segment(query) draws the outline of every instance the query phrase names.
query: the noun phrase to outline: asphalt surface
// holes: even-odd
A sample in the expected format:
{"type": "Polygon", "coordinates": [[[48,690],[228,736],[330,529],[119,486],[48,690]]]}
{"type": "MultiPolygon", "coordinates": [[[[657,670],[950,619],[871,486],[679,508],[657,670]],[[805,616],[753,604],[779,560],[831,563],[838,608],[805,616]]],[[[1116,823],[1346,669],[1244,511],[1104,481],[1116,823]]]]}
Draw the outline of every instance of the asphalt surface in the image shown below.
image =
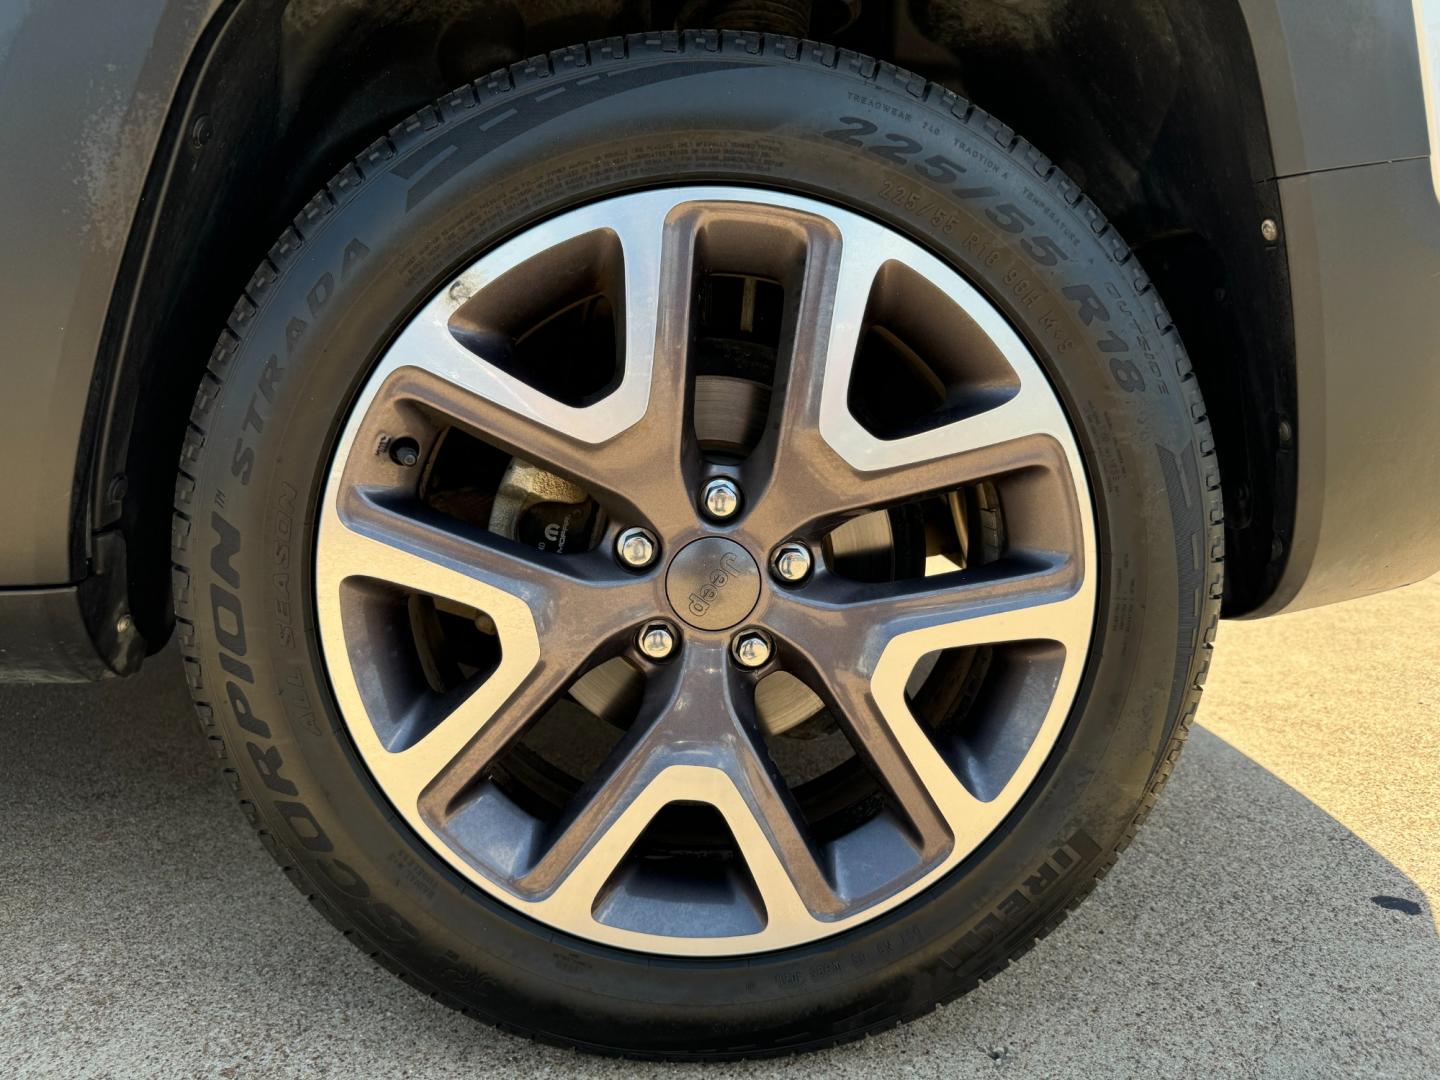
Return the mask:
{"type": "Polygon", "coordinates": [[[581,1057],[497,1033],[431,1003],[375,967],[310,910],[256,843],[200,747],[172,654],[156,658],[138,679],[95,687],[0,687],[0,1073],[25,1076],[535,1076],[1116,1077],[1421,1077],[1440,1073],[1440,947],[1435,918],[1440,862],[1440,580],[1387,596],[1257,624],[1224,624],[1202,719],[1160,806],[1127,856],[1078,913],[1016,966],[966,998],[900,1030],[824,1054],[755,1065],[653,1067],[581,1057]]]}

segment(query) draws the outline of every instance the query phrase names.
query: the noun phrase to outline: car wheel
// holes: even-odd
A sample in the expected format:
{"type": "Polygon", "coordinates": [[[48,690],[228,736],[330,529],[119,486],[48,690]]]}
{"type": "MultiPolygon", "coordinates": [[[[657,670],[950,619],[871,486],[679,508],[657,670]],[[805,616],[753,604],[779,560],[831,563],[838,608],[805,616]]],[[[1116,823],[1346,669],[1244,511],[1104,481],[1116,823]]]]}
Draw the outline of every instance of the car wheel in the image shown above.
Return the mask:
{"type": "Polygon", "coordinates": [[[1198,699],[1220,601],[1221,521],[1217,462],[1196,382],[1166,311],[1123,241],[1069,180],[1030,145],[962,98],[889,65],[816,43],[745,33],[666,33],[597,42],[536,58],[465,86],[381,136],[302,210],[252,277],[207,365],[182,457],[174,532],[175,598],[186,669],[203,724],[258,831],[292,880],[351,940],[422,991],[508,1029],[588,1050],[660,1057],[742,1057],[822,1046],[878,1030],[973,988],[1047,933],[1114,862],[1166,781],[1198,699]]]}

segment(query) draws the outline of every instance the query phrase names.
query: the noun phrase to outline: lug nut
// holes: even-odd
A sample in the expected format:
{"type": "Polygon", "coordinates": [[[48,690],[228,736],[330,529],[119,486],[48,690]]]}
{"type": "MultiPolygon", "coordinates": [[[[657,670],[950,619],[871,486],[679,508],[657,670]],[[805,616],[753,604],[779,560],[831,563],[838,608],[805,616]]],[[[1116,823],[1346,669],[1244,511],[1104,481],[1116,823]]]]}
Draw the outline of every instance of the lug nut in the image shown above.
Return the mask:
{"type": "Polygon", "coordinates": [[[772,654],[772,645],[768,636],[760,630],[747,630],[738,635],[732,643],[732,654],[739,665],[748,669],[757,669],[768,663],[772,654]]]}
{"type": "Polygon", "coordinates": [[[726,520],[734,516],[740,505],[740,492],[738,486],[732,481],[724,477],[713,479],[706,484],[703,492],[702,503],[705,513],[713,520],[726,520]]]}
{"type": "Polygon", "coordinates": [[[788,584],[800,584],[807,579],[812,569],[813,562],[810,550],[806,545],[798,541],[792,541],[781,545],[776,551],[772,560],[772,569],[778,578],[788,584]]]}
{"type": "Polygon", "coordinates": [[[676,644],[675,634],[668,624],[658,621],[646,625],[640,630],[637,641],[638,647],[643,654],[653,660],[665,660],[674,652],[676,644]]]}
{"type": "Polygon", "coordinates": [[[652,564],[658,553],[658,545],[656,539],[648,530],[637,527],[625,529],[617,538],[616,547],[617,556],[623,564],[633,569],[642,569],[652,564]]]}

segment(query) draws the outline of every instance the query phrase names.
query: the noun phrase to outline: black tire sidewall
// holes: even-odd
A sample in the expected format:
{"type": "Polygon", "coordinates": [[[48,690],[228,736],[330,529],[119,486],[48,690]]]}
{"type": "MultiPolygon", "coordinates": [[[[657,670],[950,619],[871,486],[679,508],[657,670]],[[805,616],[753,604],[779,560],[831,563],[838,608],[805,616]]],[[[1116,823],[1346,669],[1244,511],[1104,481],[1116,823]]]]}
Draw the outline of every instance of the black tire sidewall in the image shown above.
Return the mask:
{"type": "Polygon", "coordinates": [[[190,562],[194,652],[246,800],[326,912],[422,987],[512,1028],[592,1047],[693,1055],[792,1046],[878,1027],[967,989],[1052,924],[1125,840],[1169,744],[1194,666],[1202,602],[1184,559],[1209,545],[1200,496],[1206,481],[1182,352],[1139,268],[1067,183],[1047,180],[1048,163],[1009,152],[1007,133],[933,90],[929,101],[820,63],[720,53],[627,60],[601,79],[554,78],[474,104],[460,100],[361,156],[363,183],[335,184],[299,227],[305,240],[275,273],[264,268],[232,321],[195,471],[190,562]],[[1074,422],[1095,499],[1101,564],[1096,638],[1080,697],[1058,748],[1020,810],[957,870],[914,901],[857,929],[810,946],[767,955],[715,960],[659,959],[593,945],[543,928],[468,885],[402,825],[357,758],[326,681],[311,610],[314,515],[331,449],[349,403],[393,333],[456,269],[507,236],[563,209],[639,187],[727,181],[814,195],[894,226],[956,266],[1006,313],[1046,367],[1074,422]],[[961,186],[994,188],[996,197],[962,198],[913,167],[936,153],[967,168],[961,186]],[[231,582],[210,560],[225,527],[239,535],[231,582]],[[1022,208],[1032,224],[1012,235],[985,213],[1004,205],[1022,208]],[[1053,267],[1035,261],[1035,237],[1048,235],[1068,256],[1053,267]],[[1117,338],[1142,372],[1143,389],[1113,368],[1117,338]],[[227,595],[243,608],[241,650],[229,622],[227,595]],[[253,716],[243,727],[234,705],[237,688],[253,716]],[[920,145],[898,158],[874,150],[920,145]]]}

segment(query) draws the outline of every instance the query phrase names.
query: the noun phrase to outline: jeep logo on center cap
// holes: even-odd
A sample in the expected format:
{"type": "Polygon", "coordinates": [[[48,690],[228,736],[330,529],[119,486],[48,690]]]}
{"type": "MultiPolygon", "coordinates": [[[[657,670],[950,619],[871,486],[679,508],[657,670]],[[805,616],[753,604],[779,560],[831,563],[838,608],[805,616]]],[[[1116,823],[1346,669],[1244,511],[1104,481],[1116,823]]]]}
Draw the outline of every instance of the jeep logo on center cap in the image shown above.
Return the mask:
{"type": "Polygon", "coordinates": [[[682,549],[671,562],[666,579],[667,595],[677,615],[696,628],[707,630],[722,630],[738,624],[752,611],[758,599],[760,587],[759,569],[753,557],[740,545],[722,537],[708,537],[693,542],[682,549]]]}
{"type": "Polygon", "coordinates": [[[744,573],[744,566],[733,552],[727,552],[721,556],[718,564],[710,573],[698,592],[691,592],[689,599],[689,612],[694,616],[703,618],[718,598],[722,589],[734,578],[744,573]]]}

